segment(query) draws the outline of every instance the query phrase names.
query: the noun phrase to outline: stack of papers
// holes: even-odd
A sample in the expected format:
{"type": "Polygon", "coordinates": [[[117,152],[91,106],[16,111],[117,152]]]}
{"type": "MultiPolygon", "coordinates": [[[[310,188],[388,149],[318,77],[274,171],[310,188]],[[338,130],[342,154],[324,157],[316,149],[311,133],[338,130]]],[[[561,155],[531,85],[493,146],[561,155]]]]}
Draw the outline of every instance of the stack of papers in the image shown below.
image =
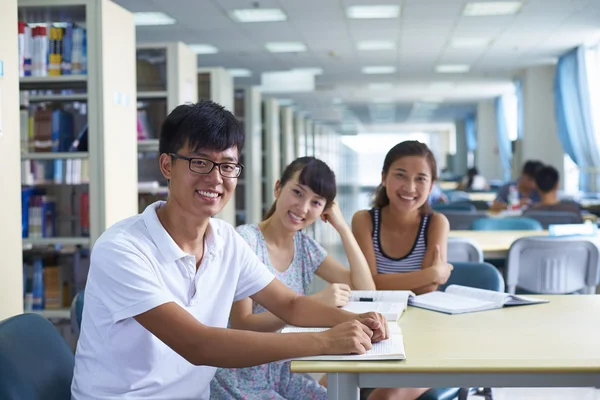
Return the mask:
{"type": "Polygon", "coordinates": [[[352,292],[349,303],[341,308],[347,311],[359,314],[370,312],[376,312],[380,313],[389,321],[397,321],[400,317],[407,306],[409,297],[416,296],[412,291],[375,291],[357,290],[352,292]]]}

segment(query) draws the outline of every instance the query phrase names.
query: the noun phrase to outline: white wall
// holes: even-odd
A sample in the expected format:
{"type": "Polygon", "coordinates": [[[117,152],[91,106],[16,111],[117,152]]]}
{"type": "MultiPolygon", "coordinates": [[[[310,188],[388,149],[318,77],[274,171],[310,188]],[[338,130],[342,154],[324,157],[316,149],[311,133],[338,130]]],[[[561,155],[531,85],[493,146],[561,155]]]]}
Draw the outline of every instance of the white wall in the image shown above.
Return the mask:
{"type": "Polygon", "coordinates": [[[555,66],[545,66],[527,69],[523,77],[523,133],[521,159],[521,165],[525,160],[536,159],[553,166],[559,171],[561,179],[564,175],[564,152],[558,138],[554,104],[554,84],[555,66]]]}
{"type": "Polygon", "coordinates": [[[23,312],[22,252],[21,223],[20,148],[18,66],[18,51],[15,30],[17,23],[17,0],[2,0],[0,16],[0,59],[4,66],[4,76],[0,76],[0,182],[2,182],[2,205],[0,209],[0,252],[2,259],[0,263],[0,320],[23,312]]]}
{"type": "Polygon", "coordinates": [[[503,179],[503,170],[498,150],[497,137],[497,126],[495,109],[493,100],[486,100],[478,104],[477,111],[477,136],[478,146],[475,158],[475,165],[478,169],[480,173],[488,179],[503,179]]]}

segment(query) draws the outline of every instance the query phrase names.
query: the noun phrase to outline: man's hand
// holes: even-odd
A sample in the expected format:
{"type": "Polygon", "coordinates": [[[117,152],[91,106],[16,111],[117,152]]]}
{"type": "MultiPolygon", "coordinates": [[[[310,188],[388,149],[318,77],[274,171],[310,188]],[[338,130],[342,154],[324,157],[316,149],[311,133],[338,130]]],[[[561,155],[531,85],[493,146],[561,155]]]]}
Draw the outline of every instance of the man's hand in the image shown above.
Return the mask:
{"type": "Polygon", "coordinates": [[[373,333],[371,337],[371,342],[375,343],[389,338],[389,329],[387,321],[383,315],[379,313],[373,312],[367,312],[369,313],[359,314],[357,320],[368,327],[373,333]]]}
{"type": "Polygon", "coordinates": [[[319,334],[324,340],[324,354],[336,355],[343,354],[363,354],[372,348],[371,338],[374,332],[367,326],[356,320],[339,324],[319,334]]]}
{"type": "Polygon", "coordinates": [[[314,294],[312,297],[325,304],[336,307],[341,307],[345,306],[348,302],[351,294],[351,288],[347,284],[333,283],[335,284],[330,284],[324,289],[314,294]]]}

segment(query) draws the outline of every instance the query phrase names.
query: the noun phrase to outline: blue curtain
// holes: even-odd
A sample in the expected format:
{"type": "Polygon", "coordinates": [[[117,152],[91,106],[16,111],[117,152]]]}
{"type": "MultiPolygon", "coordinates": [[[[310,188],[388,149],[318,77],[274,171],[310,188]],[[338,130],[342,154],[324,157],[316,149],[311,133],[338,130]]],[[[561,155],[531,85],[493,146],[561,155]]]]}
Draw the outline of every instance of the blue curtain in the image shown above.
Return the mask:
{"type": "Polygon", "coordinates": [[[477,148],[477,133],[476,120],[474,115],[468,115],[465,120],[465,129],[467,149],[468,152],[474,152],[477,148]]]}
{"type": "Polygon", "coordinates": [[[600,167],[600,159],[592,119],[589,89],[586,68],[584,47],[577,47],[560,58],[557,66],[555,78],[555,109],[559,139],[565,152],[570,156],[580,169],[580,189],[585,192],[597,191],[598,185],[596,174],[591,173],[591,169],[600,167]]]}
{"type": "Polygon", "coordinates": [[[515,84],[517,104],[517,139],[523,139],[523,125],[524,113],[523,90],[522,86],[523,84],[521,80],[518,80],[515,84]]]}
{"type": "Polygon", "coordinates": [[[496,98],[495,105],[497,128],[497,138],[499,153],[504,173],[504,180],[506,181],[510,180],[511,174],[512,148],[508,133],[507,124],[504,101],[502,96],[496,98]]]}

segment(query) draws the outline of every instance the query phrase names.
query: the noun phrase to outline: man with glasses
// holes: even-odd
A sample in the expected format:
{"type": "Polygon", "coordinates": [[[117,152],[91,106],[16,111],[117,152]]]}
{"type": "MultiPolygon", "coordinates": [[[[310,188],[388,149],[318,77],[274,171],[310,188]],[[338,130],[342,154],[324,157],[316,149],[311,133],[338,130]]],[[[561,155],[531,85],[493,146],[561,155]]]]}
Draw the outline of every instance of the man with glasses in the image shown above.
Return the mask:
{"type": "Polygon", "coordinates": [[[245,140],[240,124],[230,112],[211,101],[178,106],[167,118],[162,128],[159,144],[161,172],[169,182],[169,200],[149,205],[142,214],[125,219],[106,230],[94,245],[86,288],[81,331],[76,353],[72,394],[74,399],[208,399],[211,380],[217,367],[246,367],[284,359],[321,354],[363,353],[371,348],[371,343],[387,338],[387,324],[381,314],[371,313],[357,315],[324,305],[308,297],[298,296],[274,277],[230,225],[212,217],[222,210],[231,197],[243,168],[238,159],[245,140]],[[226,329],[232,302],[249,297],[289,324],[303,326],[334,326],[328,332],[293,334],[261,333],[226,329]]]}

